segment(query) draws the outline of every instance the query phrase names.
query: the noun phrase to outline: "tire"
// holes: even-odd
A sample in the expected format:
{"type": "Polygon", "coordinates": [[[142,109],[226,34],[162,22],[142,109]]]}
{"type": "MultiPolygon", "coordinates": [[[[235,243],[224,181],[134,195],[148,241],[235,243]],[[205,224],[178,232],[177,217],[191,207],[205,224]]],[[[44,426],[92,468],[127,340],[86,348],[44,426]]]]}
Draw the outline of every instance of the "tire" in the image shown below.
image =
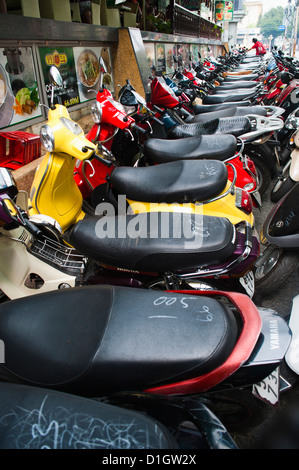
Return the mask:
{"type": "Polygon", "coordinates": [[[276,289],[280,288],[293,272],[297,266],[299,261],[299,253],[282,251],[269,245],[256,263],[255,268],[255,284],[256,292],[262,294],[269,294],[275,292],[276,289]]]}
{"type": "Polygon", "coordinates": [[[239,432],[246,433],[251,429],[265,422],[269,415],[271,408],[265,403],[253,396],[251,389],[235,389],[225,392],[219,392],[212,395],[204,394],[204,398],[207,399],[207,406],[212,410],[225,426],[229,432],[239,432]]]}
{"type": "Polygon", "coordinates": [[[277,202],[291,190],[297,183],[290,178],[291,177],[286,175],[284,176],[282,175],[276,182],[271,192],[270,197],[271,201],[276,203],[277,202]]]}
{"type": "Polygon", "coordinates": [[[264,162],[261,155],[257,154],[254,154],[250,152],[247,156],[254,162],[256,169],[258,177],[258,185],[257,189],[262,196],[268,189],[272,179],[272,177],[271,173],[269,169],[264,162]]]}

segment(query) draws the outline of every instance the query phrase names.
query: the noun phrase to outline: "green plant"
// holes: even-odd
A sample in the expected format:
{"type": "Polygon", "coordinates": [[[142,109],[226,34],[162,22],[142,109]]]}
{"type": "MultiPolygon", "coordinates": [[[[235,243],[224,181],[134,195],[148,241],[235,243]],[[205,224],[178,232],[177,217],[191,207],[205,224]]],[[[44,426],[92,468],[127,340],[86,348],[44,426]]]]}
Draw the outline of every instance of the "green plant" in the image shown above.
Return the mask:
{"type": "Polygon", "coordinates": [[[165,20],[161,18],[157,18],[153,15],[151,15],[147,17],[147,19],[148,23],[152,25],[155,29],[156,31],[166,33],[170,33],[172,32],[171,27],[171,21],[169,20],[165,20]]]}

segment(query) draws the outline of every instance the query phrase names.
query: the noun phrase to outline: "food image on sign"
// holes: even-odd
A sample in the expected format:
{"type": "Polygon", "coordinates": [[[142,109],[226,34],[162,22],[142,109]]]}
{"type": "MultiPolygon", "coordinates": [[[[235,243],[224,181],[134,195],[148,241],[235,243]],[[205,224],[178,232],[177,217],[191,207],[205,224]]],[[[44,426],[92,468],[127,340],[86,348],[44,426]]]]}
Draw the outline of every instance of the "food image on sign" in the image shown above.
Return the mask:
{"type": "Polygon", "coordinates": [[[87,49],[82,52],[79,56],[77,63],[77,73],[80,81],[83,85],[87,87],[91,87],[95,85],[99,79],[100,73],[99,63],[98,59],[93,51],[87,49]]]}
{"type": "Polygon", "coordinates": [[[233,19],[233,11],[234,9],[233,4],[234,6],[233,0],[225,1],[220,0],[222,1],[216,1],[215,6],[215,17],[216,21],[229,21],[233,19]]]}
{"type": "Polygon", "coordinates": [[[22,115],[27,114],[32,115],[33,111],[37,109],[39,102],[37,87],[30,88],[23,87],[16,93],[15,100],[15,104],[13,108],[17,114],[22,115]]]}

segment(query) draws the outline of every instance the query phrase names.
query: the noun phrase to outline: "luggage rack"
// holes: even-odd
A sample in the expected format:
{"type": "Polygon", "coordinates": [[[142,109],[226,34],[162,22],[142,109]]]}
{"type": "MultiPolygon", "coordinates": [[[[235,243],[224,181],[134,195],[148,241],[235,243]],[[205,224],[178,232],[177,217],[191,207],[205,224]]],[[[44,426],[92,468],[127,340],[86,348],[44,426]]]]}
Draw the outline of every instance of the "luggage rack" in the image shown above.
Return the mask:
{"type": "Polygon", "coordinates": [[[86,262],[86,257],[77,252],[74,248],[67,246],[45,236],[39,239],[33,238],[27,247],[28,251],[33,255],[47,262],[57,269],[72,275],[84,274],[86,262]]]}

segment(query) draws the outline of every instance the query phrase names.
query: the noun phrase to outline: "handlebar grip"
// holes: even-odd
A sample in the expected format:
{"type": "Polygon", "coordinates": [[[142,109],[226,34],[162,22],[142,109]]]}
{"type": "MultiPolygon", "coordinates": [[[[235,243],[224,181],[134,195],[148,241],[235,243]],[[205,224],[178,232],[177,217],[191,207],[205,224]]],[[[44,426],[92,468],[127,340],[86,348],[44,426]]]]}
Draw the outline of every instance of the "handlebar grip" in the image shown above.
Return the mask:
{"type": "Polygon", "coordinates": [[[34,236],[38,238],[42,235],[42,231],[37,227],[28,219],[26,219],[25,225],[29,232],[34,235],[34,236]]]}
{"type": "Polygon", "coordinates": [[[131,127],[133,130],[137,130],[136,131],[141,133],[144,134],[148,131],[147,130],[141,127],[134,123],[133,123],[131,127]]]}
{"type": "Polygon", "coordinates": [[[95,158],[109,168],[113,165],[113,161],[107,160],[102,157],[99,155],[95,153],[91,156],[94,158],[95,158]]]}

